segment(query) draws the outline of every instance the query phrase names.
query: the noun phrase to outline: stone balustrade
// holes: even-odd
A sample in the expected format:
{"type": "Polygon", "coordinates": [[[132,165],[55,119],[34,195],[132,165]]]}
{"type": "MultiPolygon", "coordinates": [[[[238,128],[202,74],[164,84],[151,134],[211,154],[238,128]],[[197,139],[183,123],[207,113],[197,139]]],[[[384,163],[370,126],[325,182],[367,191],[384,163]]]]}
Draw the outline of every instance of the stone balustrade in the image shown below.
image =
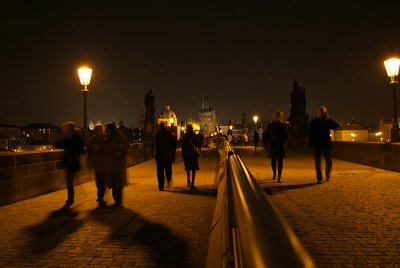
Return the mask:
{"type": "MultiPolygon", "coordinates": [[[[61,166],[61,161],[64,150],[55,150],[53,151],[27,152],[21,153],[4,153],[0,154],[0,205],[26,199],[46,193],[66,188],[65,173],[61,166]]],[[[129,167],[149,159],[153,158],[153,148],[151,144],[137,143],[130,145],[127,162],[127,166],[129,167]]],[[[74,183],[78,184],[90,181],[94,178],[91,171],[87,166],[87,159],[85,153],[80,158],[82,170],[77,173],[74,183]]]]}
{"type": "Polygon", "coordinates": [[[400,172],[400,144],[393,143],[351,142],[343,142],[333,141],[333,156],[336,158],[351,162],[357,163],[392,171],[400,172]]]}

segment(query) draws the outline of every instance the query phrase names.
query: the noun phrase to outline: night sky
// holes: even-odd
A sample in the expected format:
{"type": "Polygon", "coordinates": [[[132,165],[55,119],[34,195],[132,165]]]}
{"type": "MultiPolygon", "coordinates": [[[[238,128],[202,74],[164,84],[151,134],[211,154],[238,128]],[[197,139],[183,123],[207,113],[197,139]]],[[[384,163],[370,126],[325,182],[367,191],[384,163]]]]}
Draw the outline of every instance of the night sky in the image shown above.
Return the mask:
{"type": "Polygon", "coordinates": [[[88,99],[88,120],[112,121],[121,118],[127,126],[138,127],[139,115],[144,113],[144,96],[150,88],[156,97],[156,117],[168,102],[177,114],[179,120],[197,112],[203,93],[209,93],[210,101],[216,105],[218,121],[240,120],[242,111],[250,115],[257,113],[266,121],[274,110],[284,110],[287,116],[290,108],[290,93],[294,80],[306,88],[308,112],[312,114],[318,105],[326,105],[332,117],[340,121],[349,121],[353,117],[362,122],[377,122],[379,118],[390,119],[392,115],[392,93],[383,63],[389,56],[400,55],[400,1],[335,1],[301,2],[297,4],[281,1],[205,1],[153,1],[149,0],[135,1],[87,1],[81,0],[35,1],[2,0],[0,4],[1,54],[0,123],[23,125],[34,122],[47,122],[57,125],[67,119],[83,124],[83,100],[76,68],[85,64],[94,69],[88,99]]]}

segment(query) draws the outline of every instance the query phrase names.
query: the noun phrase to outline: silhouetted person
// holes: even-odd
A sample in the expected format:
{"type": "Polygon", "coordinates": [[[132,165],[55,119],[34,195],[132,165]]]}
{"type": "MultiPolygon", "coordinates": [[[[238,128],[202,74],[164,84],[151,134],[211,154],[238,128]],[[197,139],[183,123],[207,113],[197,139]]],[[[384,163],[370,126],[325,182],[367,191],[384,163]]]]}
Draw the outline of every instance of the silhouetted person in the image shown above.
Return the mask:
{"type": "Polygon", "coordinates": [[[191,191],[196,189],[194,184],[195,180],[196,170],[199,170],[199,164],[198,159],[201,153],[197,150],[199,142],[196,135],[193,130],[193,125],[187,125],[187,130],[186,134],[182,137],[182,154],[184,162],[184,166],[187,174],[187,184],[191,191]],[[190,178],[190,172],[192,172],[191,181],[190,178]]]}
{"type": "Polygon", "coordinates": [[[283,159],[285,156],[285,149],[284,145],[287,140],[288,136],[286,125],[284,121],[284,116],[283,112],[278,111],[273,113],[272,117],[272,121],[268,124],[266,132],[265,130],[262,136],[264,144],[268,153],[268,155],[271,159],[271,165],[273,173],[272,181],[276,179],[276,163],[278,163],[278,182],[281,183],[281,178],[283,166],[283,159]]]}
{"type": "Polygon", "coordinates": [[[200,133],[195,134],[197,135],[198,145],[198,150],[201,154],[202,145],[204,144],[204,136],[203,134],[199,132],[200,133]]]}
{"type": "Polygon", "coordinates": [[[94,170],[95,174],[96,183],[97,191],[97,201],[101,207],[106,205],[106,203],[104,200],[104,196],[106,188],[106,174],[107,168],[106,170],[105,149],[104,147],[105,143],[104,139],[105,139],[103,126],[101,124],[97,124],[94,129],[94,135],[89,139],[87,144],[88,160],[88,166],[94,170]]]}
{"type": "Polygon", "coordinates": [[[157,177],[159,190],[162,191],[164,190],[165,176],[169,186],[172,179],[172,164],[175,160],[176,148],[177,145],[175,136],[167,128],[164,123],[160,123],[159,127],[156,133],[154,138],[155,146],[155,158],[157,166],[157,177]]]}
{"type": "Polygon", "coordinates": [[[112,195],[115,202],[112,206],[116,208],[123,207],[122,201],[123,201],[122,191],[124,186],[127,184],[126,173],[126,162],[129,145],[126,139],[120,131],[118,131],[114,123],[108,123],[105,127],[105,142],[104,146],[107,171],[107,184],[109,188],[112,188],[112,195]]]}
{"type": "Polygon", "coordinates": [[[66,121],[62,123],[63,138],[57,143],[56,147],[64,149],[64,152],[62,160],[62,165],[66,173],[66,177],[68,197],[64,206],[64,208],[69,208],[74,202],[74,185],[73,183],[76,172],[80,170],[80,165],[79,158],[81,153],[82,155],[84,148],[84,144],[80,129],[76,128],[74,123],[70,121],[66,121]]]}
{"type": "Polygon", "coordinates": [[[258,147],[259,138],[259,134],[256,128],[253,134],[253,140],[255,152],[256,154],[257,145],[258,147]]]}
{"type": "Polygon", "coordinates": [[[309,146],[313,148],[314,152],[316,172],[317,176],[317,182],[321,183],[323,179],[320,164],[322,155],[324,156],[326,164],[326,168],[325,173],[327,182],[330,178],[330,174],[332,166],[331,140],[330,134],[330,130],[334,130],[340,125],[328,116],[328,111],[326,107],[320,106],[317,112],[317,117],[312,120],[310,124],[309,131],[309,139],[308,137],[309,146]]]}

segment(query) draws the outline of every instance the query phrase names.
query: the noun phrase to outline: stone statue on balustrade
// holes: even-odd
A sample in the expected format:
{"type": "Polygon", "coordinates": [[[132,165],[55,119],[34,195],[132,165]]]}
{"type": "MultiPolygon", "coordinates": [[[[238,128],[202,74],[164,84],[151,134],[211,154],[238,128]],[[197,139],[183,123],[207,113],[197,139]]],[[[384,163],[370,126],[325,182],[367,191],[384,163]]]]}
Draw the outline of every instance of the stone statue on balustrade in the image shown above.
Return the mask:
{"type": "Polygon", "coordinates": [[[303,139],[307,138],[308,124],[309,115],[306,112],[306,101],[305,88],[298,85],[297,81],[294,81],[292,91],[289,95],[291,96],[291,103],[290,116],[288,117],[289,125],[289,137],[297,139],[303,139]]]}

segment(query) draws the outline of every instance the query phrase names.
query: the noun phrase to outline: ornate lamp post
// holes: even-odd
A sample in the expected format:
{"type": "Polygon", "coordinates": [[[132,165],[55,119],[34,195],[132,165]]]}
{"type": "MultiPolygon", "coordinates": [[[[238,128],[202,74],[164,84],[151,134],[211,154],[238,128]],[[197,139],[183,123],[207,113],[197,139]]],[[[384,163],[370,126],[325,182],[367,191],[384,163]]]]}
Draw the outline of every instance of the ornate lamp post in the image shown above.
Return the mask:
{"type": "Polygon", "coordinates": [[[92,73],[92,69],[85,67],[83,67],[78,69],[78,73],[80,80],[81,85],[85,86],[84,87],[82,90],[84,100],[84,104],[83,108],[84,112],[83,129],[83,133],[86,134],[87,132],[87,94],[89,91],[87,87],[90,83],[90,81],[92,73]]]}
{"type": "Polygon", "coordinates": [[[391,80],[390,83],[392,85],[393,93],[393,123],[391,131],[391,142],[398,142],[400,141],[399,128],[397,116],[397,103],[396,88],[397,82],[396,78],[398,75],[400,63],[400,59],[396,58],[387,59],[384,63],[387,73],[391,80]]]}

